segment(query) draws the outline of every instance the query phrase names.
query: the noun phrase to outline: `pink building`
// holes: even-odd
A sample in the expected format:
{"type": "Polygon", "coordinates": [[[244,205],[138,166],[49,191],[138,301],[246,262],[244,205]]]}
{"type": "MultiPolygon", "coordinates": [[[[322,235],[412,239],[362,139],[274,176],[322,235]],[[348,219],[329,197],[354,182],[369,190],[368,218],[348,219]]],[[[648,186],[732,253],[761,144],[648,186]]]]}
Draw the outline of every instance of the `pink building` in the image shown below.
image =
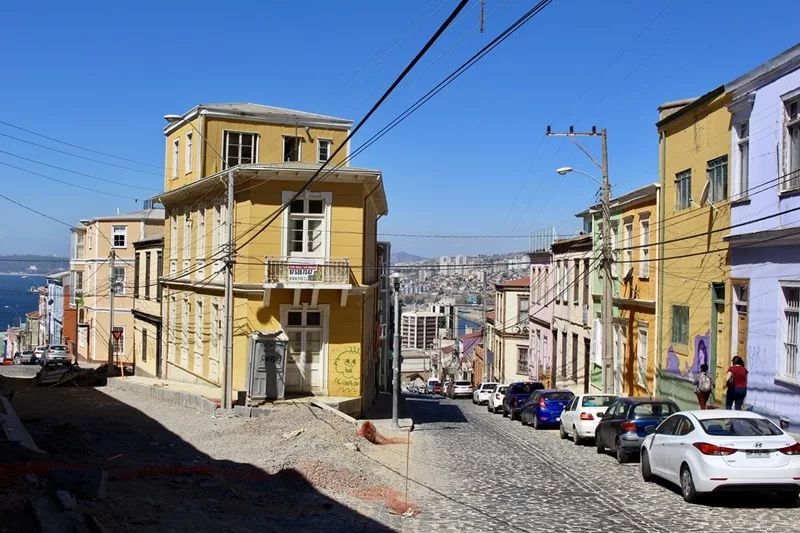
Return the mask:
{"type": "Polygon", "coordinates": [[[530,273],[529,338],[530,348],[530,362],[529,366],[530,378],[536,381],[545,381],[550,374],[551,358],[554,346],[551,328],[552,324],[552,291],[553,283],[551,277],[551,251],[535,251],[528,254],[531,260],[530,273]]]}

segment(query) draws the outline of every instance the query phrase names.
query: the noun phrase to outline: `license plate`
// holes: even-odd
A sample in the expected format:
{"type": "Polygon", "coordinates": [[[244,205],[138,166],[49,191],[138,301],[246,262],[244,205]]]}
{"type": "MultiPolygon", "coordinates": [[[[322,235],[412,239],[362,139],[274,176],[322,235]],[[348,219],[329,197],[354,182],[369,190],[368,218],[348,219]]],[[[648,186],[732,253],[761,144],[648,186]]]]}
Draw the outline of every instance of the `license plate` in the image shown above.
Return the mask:
{"type": "Polygon", "coordinates": [[[746,458],[750,458],[754,459],[759,458],[768,458],[770,457],[770,453],[766,451],[746,451],[746,458]]]}

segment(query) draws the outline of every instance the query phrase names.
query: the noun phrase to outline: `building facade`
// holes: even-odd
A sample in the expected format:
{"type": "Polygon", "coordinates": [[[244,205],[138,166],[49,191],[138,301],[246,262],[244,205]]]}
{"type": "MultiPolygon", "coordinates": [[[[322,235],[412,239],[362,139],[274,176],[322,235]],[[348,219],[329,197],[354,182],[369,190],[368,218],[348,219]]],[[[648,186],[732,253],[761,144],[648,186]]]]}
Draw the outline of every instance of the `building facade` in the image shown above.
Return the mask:
{"type": "Polygon", "coordinates": [[[553,282],[552,296],[548,301],[552,301],[552,357],[550,367],[550,383],[557,387],[570,389],[576,392],[589,392],[592,374],[591,355],[591,334],[592,328],[589,312],[589,305],[591,301],[591,286],[593,266],[591,260],[593,243],[591,235],[580,235],[575,237],[556,240],[551,247],[553,282]]]}
{"type": "Polygon", "coordinates": [[[493,344],[490,348],[493,361],[493,380],[507,383],[528,380],[530,375],[529,364],[529,332],[530,278],[526,277],[495,284],[495,308],[491,314],[487,314],[487,327],[492,330],[489,336],[493,344]]]}
{"type": "Polygon", "coordinates": [[[531,252],[530,281],[529,345],[530,349],[530,356],[529,375],[532,380],[550,383],[551,376],[552,354],[554,343],[552,333],[552,301],[553,295],[551,289],[553,285],[551,278],[552,257],[550,247],[552,243],[547,243],[541,249],[531,252]]]}
{"type": "Polygon", "coordinates": [[[401,348],[432,349],[439,330],[439,324],[443,317],[439,313],[420,311],[409,311],[401,313],[401,324],[400,328],[401,344],[401,348]]]}
{"type": "Polygon", "coordinates": [[[156,199],[166,207],[163,272],[165,376],[171,379],[203,382],[218,386],[223,383],[225,364],[224,332],[229,314],[233,320],[232,376],[234,399],[246,395],[248,355],[252,335],[281,331],[288,336],[286,394],[327,395],[353,398],[354,412],[358,413],[370,406],[376,393],[378,345],[377,316],[379,289],[377,218],[388,213],[381,171],[348,167],[345,158],[350,151],[345,141],[352,125],[350,120],[254,104],[200,105],[181,115],[168,115],[165,129],[166,157],[165,192],[156,199]],[[230,240],[235,245],[237,257],[233,270],[234,308],[226,310],[224,298],[224,261],[230,240]],[[231,179],[234,190],[233,212],[229,214],[226,184],[231,179]],[[192,334],[196,322],[209,325],[208,337],[192,334]],[[320,174],[323,162],[332,163],[320,174]]]}
{"type": "Polygon", "coordinates": [[[728,107],[731,114],[730,144],[731,162],[731,230],[725,238],[730,243],[731,295],[729,340],[732,354],[743,358],[749,371],[746,405],[794,431],[800,431],[800,356],[798,352],[800,320],[800,167],[800,44],[726,85],[732,99],[728,107]]]}
{"type": "Polygon", "coordinates": [[[70,272],[67,271],[47,276],[47,288],[49,309],[46,327],[49,344],[56,345],[62,345],[66,344],[64,326],[64,300],[65,292],[69,294],[69,280],[70,272]]]}
{"type": "Polygon", "coordinates": [[[133,306],[135,250],[132,243],[163,232],[164,213],[162,209],[150,208],[130,213],[97,217],[80,221],[80,225],[72,229],[72,247],[70,263],[71,306],[77,310],[78,322],[78,359],[99,363],[108,361],[110,339],[114,352],[115,362],[130,367],[134,365],[133,343],[134,325],[132,310],[133,306]],[[112,287],[114,288],[114,317],[112,325],[110,313],[110,299],[112,287]]]}
{"type": "Polygon", "coordinates": [[[720,405],[724,389],[724,376],[730,364],[730,316],[727,303],[730,297],[729,248],[723,238],[730,223],[728,171],[730,154],[730,97],[721,86],[698,98],[668,103],[659,107],[659,120],[656,125],[659,132],[661,197],[658,230],[660,276],[658,280],[658,351],[657,392],[674,400],[684,408],[697,408],[693,382],[702,364],[707,364],[717,383],[711,399],[712,404],[720,405]]]}
{"type": "Polygon", "coordinates": [[[380,287],[378,299],[378,323],[380,343],[378,359],[378,368],[376,372],[378,379],[378,389],[385,392],[391,391],[392,375],[393,340],[394,331],[393,296],[393,291],[391,279],[391,242],[378,242],[377,246],[380,281],[380,287]]]}
{"type": "MultiPolygon", "coordinates": [[[[135,256],[134,265],[133,298],[133,331],[134,371],[135,375],[150,377],[162,377],[163,371],[161,314],[162,312],[162,290],[158,275],[163,269],[163,234],[157,234],[133,243],[135,256]]],[[[204,324],[199,323],[199,329],[194,332],[196,336],[205,336],[204,324]]]]}

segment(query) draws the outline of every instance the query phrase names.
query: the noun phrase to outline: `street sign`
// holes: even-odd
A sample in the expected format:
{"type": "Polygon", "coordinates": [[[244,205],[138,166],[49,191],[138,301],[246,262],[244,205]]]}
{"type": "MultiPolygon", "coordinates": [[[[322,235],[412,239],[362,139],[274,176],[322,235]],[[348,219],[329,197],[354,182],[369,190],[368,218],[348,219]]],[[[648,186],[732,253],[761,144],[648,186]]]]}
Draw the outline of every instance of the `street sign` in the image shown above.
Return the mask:
{"type": "Polygon", "coordinates": [[[122,336],[123,332],[122,330],[116,330],[112,329],[112,334],[115,340],[118,341],[119,341],[122,336]]]}

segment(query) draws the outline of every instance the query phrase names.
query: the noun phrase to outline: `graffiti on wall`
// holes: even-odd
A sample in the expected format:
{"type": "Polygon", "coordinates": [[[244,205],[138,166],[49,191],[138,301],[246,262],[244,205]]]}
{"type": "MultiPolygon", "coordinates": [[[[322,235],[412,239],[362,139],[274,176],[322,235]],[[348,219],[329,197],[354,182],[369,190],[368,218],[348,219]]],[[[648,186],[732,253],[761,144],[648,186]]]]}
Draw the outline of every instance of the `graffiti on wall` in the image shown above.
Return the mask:
{"type": "Polygon", "coordinates": [[[361,354],[359,345],[343,346],[334,359],[333,366],[334,375],[333,382],[335,389],[338,394],[357,395],[360,393],[361,364],[361,354]]]}
{"type": "Polygon", "coordinates": [[[679,356],[675,352],[671,344],[667,351],[665,370],[667,372],[690,381],[693,381],[696,375],[700,373],[700,364],[706,364],[710,367],[710,330],[708,330],[705,335],[697,335],[694,339],[694,354],[691,365],[689,363],[689,356],[679,356]]]}

